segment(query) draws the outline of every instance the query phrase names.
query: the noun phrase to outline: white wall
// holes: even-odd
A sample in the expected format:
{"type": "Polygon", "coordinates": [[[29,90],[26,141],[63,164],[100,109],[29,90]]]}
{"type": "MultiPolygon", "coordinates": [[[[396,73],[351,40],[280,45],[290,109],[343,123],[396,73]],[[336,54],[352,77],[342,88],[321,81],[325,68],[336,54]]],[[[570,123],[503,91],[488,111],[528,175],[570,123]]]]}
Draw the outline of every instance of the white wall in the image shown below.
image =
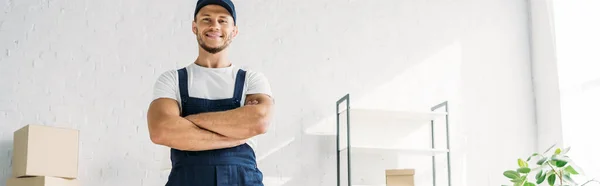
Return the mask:
{"type": "Polygon", "coordinates": [[[525,157],[532,153],[534,149],[535,134],[533,97],[531,77],[531,64],[529,58],[527,24],[527,7],[525,1],[499,1],[495,3],[488,1],[480,1],[475,4],[481,6],[471,13],[470,17],[478,17],[474,28],[468,29],[464,42],[461,73],[461,91],[459,122],[463,125],[464,155],[466,185],[492,185],[511,184],[502,174],[504,170],[516,168],[516,160],[520,157],[525,157]]]}
{"type": "Polygon", "coordinates": [[[600,34],[600,23],[598,19],[600,15],[600,2],[591,0],[577,0],[571,1],[555,0],[555,18],[558,71],[563,122],[562,126],[565,146],[571,146],[570,157],[579,165],[586,175],[578,178],[583,181],[592,178],[600,178],[600,163],[595,159],[600,155],[600,151],[596,144],[600,139],[595,131],[599,129],[597,125],[600,121],[597,117],[600,103],[598,98],[600,87],[600,74],[598,70],[600,66],[600,34]]]}
{"type": "Polygon", "coordinates": [[[600,58],[596,51],[600,50],[600,38],[597,33],[600,32],[600,24],[597,23],[597,19],[600,15],[596,10],[600,7],[600,3],[592,0],[577,0],[573,1],[561,0],[531,0],[532,18],[532,57],[536,104],[536,114],[538,129],[538,151],[544,150],[553,144],[563,147],[571,147],[570,156],[579,167],[579,171],[585,174],[574,177],[580,184],[592,178],[600,178],[600,165],[595,159],[599,152],[596,147],[595,123],[599,122],[596,116],[597,110],[596,106],[600,103],[597,97],[600,84],[600,75],[596,72],[600,67],[600,58]]]}
{"type": "MultiPolygon", "coordinates": [[[[335,138],[304,135],[302,130],[335,112],[335,100],[348,92],[361,104],[374,107],[387,105],[382,100],[390,100],[400,107],[426,109],[441,100],[449,100],[451,113],[454,185],[496,185],[509,183],[502,175],[503,170],[516,167],[516,158],[529,155],[535,146],[534,108],[528,45],[527,6],[525,1],[490,0],[434,1],[305,1],[237,1],[241,34],[232,46],[234,63],[264,72],[271,80],[278,104],[275,124],[268,134],[260,138],[257,153],[262,159],[260,164],[266,176],[287,185],[335,185],[335,138]],[[399,93],[382,99],[377,94],[390,94],[381,89],[399,93]]],[[[144,121],[153,82],[161,72],[191,63],[197,51],[190,28],[194,1],[164,3],[160,1],[46,1],[6,1],[0,14],[0,143],[0,183],[10,175],[10,152],[12,148],[12,132],[25,124],[34,123],[77,128],[82,131],[80,177],[84,185],[143,185],[152,186],[163,185],[167,175],[160,171],[164,150],[150,143],[144,121]]]]}
{"type": "Polygon", "coordinates": [[[556,50],[554,12],[554,5],[552,0],[529,0],[530,10],[530,18],[531,28],[530,29],[531,41],[530,40],[532,56],[531,60],[532,66],[532,74],[535,93],[537,134],[537,152],[543,152],[548,148],[555,144],[559,147],[563,145],[562,120],[560,98],[558,68],[556,50]]]}

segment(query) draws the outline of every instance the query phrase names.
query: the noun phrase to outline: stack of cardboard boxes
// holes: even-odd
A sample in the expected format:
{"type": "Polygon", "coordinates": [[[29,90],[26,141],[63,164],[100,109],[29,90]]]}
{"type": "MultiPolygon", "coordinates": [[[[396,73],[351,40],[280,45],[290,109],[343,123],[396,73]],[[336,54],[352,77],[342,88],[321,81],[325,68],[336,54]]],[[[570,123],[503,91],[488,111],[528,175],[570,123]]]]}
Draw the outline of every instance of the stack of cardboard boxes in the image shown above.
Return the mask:
{"type": "Polygon", "coordinates": [[[28,125],[14,132],[13,150],[12,159],[12,177],[8,179],[7,186],[79,186],[79,182],[77,178],[78,173],[79,141],[79,130],[37,125],[28,125]]]}

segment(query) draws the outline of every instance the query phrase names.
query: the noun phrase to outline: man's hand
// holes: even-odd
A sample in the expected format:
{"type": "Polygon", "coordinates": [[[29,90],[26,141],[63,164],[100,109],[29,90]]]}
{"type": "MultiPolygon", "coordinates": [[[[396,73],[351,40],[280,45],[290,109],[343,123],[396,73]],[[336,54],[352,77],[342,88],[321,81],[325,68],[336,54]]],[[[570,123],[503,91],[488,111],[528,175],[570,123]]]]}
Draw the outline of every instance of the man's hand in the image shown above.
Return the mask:
{"type": "Polygon", "coordinates": [[[245,105],[257,105],[258,103],[258,101],[256,100],[249,100],[247,101],[246,101],[245,105]]]}
{"type": "Polygon", "coordinates": [[[271,119],[273,102],[270,96],[263,94],[250,94],[252,95],[247,95],[244,106],[232,110],[217,112],[210,112],[191,115],[186,118],[198,126],[225,136],[238,139],[247,139],[257,135],[266,133],[271,119]]]}

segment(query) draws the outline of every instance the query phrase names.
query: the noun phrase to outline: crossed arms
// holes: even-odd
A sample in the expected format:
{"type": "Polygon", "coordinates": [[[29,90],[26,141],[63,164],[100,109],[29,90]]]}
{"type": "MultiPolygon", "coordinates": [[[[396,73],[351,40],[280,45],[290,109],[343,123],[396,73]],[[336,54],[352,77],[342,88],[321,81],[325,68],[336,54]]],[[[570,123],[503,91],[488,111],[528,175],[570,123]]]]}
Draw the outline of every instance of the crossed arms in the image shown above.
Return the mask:
{"type": "Polygon", "coordinates": [[[232,147],[245,143],[248,138],[258,135],[266,133],[270,122],[273,102],[269,96],[264,94],[254,94],[246,96],[246,105],[232,110],[217,112],[202,113],[183,117],[180,116],[180,111],[177,101],[172,99],[162,98],[154,100],[150,105],[147,117],[150,136],[153,143],[170,147],[175,149],[184,150],[195,151],[216,149],[232,147]]]}

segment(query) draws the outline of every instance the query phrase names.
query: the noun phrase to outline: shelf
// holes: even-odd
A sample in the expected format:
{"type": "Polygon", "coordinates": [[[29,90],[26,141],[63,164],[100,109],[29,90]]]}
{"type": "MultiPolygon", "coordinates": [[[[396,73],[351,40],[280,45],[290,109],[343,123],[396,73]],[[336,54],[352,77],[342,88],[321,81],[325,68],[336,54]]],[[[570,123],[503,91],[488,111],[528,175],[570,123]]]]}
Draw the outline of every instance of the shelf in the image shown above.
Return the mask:
{"type": "MultiPolygon", "coordinates": [[[[379,127],[383,127],[397,125],[422,124],[428,124],[431,120],[442,119],[448,114],[445,112],[426,112],[404,111],[391,110],[371,109],[350,109],[350,128],[356,128],[367,127],[371,128],[376,126],[379,127]]],[[[332,116],[327,118],[326,118],[317,124],[306,129],[305,132],[310,135],[319,135],[336,136],[336,116],[332,116]]],[[[346,125],[346,111],[344,110],[339,114],[340,120],[340,125],[346,125]]]]}
{"type": "Polygon", "coordinates": [[[336,140],[336,149],[338,185],[350,185],[346,182],[351,181],[353,186],[385,186],[386,180],[384,174],[385,170],[403,167],[416,169],[423,173],[427,173],[431,169],[433,180],[437,182],[437,164],[443,159],[448,169],[448,183],[450,176],[450,158],[448,146],[442,147],[436,143],[443,143],[440,139],[445,139],[438,135],[446,134],[445,143],[449,144],[449,133],[450,127],[448,119],[448,102],[444,101],[436,104],[427,109],[409,110],[384,109],[348,108],[350,104],[350,94],[346,94],[335,102],[338,109],[336,113],[305,129],[305,134],[312,135],[334,136],[336,140]],[[447,155],[445,159],[431,158],[438,155],[447,155]],[[439,130],[443,128],[445,132],[439,130]],[[434,146],[438,148],[430,148],[434,146]]]}
{"type": "MultiPolygon", "coordinates": [[[[441,155],[448,152],[450,151],[446,149],[430,149],[408,148],[404,148],[382,147],[351,147],[351,153],[371,154],[382,154],[397,153],[405,155],[429,156],[441,155]]],[[[341,149],[340,150],[340,151],[344,151],[348,149],[345,147],[341,149]]]]}

